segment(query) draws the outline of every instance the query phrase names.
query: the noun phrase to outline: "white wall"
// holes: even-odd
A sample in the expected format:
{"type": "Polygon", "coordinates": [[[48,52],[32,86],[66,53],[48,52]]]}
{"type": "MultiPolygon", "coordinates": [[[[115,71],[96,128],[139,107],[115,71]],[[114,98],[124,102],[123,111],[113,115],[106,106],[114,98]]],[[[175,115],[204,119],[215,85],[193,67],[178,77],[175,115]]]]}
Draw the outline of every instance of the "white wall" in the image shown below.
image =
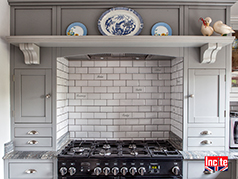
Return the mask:
{"type": "MultiPolygon", "coordinates": [[[[10,141],[10,80],[9,76],[10,62],[9,45],[4,41],[2,37],[9,35],[10,27],[10,9],[8,5],[7,0],[0,0],[0,157],[1,159],[4,154],[4,146],[3,144],[10,141]]],[[[3,160],[1,160],[0,163],[0,178],[3,179],[4,177],[4,173],[3,160]]]]}

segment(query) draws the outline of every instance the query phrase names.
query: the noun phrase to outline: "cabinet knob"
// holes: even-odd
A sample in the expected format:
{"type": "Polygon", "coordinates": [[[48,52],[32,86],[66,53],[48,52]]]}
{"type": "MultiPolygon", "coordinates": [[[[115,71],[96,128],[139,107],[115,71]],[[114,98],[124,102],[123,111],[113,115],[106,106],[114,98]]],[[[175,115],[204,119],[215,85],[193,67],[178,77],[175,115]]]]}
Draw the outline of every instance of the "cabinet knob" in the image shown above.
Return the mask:
{"type": "Polygon", "coordinates": [[[37,172],[37,170],[33,169],[29,169],[24,172],[28,174],[33,174],[37,172]]]}
{"type": "Polygon", "coordinates": [[[187,97],[191,98],[194,98],[194,94],[191,94],[187,97]]]}
{"type": "Polygon", "coordinates": [[[47,99],[51,98],[51,94],[48,94],[44,97],[47,99]]]}
{"type": "Polygon", "coordinates": [[[210,131],[203,131],[199,134],[204,135],[211,135],[213,133],[210,131]]]}
{"type": "Polygon", "coordinates": [[[212,141],[207,140],[203,140],[202,142],[201,140],[201,144],[205,145],[209,145],[212,144],[212,141]]]}
{"type": "Polygon", "coordinates": [[[38,141],[34,140],[29,140],[31,141],[26,142],[31,145],[35,145],[38,144],[38,141]]]}
{"type": "Polygon", "coordinates": [[[33,130],[26,133],[29,135],[38,135],[40,133],[37,131],[33,130]]]}

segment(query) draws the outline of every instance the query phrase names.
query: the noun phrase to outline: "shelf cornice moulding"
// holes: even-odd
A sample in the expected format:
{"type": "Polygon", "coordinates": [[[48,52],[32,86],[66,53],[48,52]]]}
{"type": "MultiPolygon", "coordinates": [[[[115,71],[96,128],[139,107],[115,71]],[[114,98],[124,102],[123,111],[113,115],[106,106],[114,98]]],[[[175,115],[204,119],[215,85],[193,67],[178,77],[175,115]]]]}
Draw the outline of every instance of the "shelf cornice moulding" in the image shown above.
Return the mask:
{"type": "Polygon", "coordinates": [[[165,36],[81,36],[77,37],[71,36],[8,36],[6,38],[9,43],[16,46],[19,46],[24,54],[26,64],[38,64],[39,60],[38,58],[40,53],[40,47],[89,47],[96,47],[103,48],[116,47],[114,48],[126,47],[130,48],[131,47],[142,47],[159,48],[164,47],[168,48],[181,47],[200,47],[200,63],[214,63],[216,60],[216,56],[218,52],[223,47],[232,43],[235,37],[229,36],[226,37],[222,36],[165,36]]]}

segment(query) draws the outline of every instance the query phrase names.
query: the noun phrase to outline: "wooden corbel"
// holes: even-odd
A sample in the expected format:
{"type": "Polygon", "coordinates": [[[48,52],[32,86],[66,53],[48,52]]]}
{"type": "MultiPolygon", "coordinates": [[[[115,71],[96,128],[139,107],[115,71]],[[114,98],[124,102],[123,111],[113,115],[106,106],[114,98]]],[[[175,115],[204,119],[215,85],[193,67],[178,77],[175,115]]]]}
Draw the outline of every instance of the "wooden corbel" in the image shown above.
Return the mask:
{"type": "Polygon", "coordinates": [[[19,47],[22,52],[23,52],[24,56],[25,65],[26,64],[40,64],[40,47],[32,43],[21,43],[23,44],[19,44],[19,47]]]}
{"type": "Polygon", "coordinates": [[[220,49],[221,51],[222,45],[218,43],[208,43],[204,45],[200,48],[200,62],[203,63],[215,63],[217,54],[220,49]]]}

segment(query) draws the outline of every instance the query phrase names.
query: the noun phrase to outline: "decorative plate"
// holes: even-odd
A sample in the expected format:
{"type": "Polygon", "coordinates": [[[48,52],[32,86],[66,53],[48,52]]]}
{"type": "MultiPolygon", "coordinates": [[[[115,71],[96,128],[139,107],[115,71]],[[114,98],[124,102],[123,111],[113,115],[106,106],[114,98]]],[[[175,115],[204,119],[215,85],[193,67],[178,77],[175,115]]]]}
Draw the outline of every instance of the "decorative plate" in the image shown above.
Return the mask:
{"type": "Polygon", "coordinates": [[[124,7],[117,7],[108,10],[102,14],[98,21],[98,28],[102,35],[115,36],[129,36],[138,35],[141,31],[143,27],[143,21],[140,15],[135,11],[131,9],[124,7]]]}
{"type": "Polygon", "coordinates": [[[152,28],[151,32],[152,36],[170,36],[172,35],[172,31],[171,27],[167,24],[163,22],[159,22],[161,23],[156,23],[152,28]]]}
{"type": "Polygon", "coordinates": [[[79,22],[75,22],[75,23],[70,24],[67,29],[66,31],[66,35],[69,36],[85,36],[87,33],[87,29],[84,24],[83,24],[79,22]]]}

